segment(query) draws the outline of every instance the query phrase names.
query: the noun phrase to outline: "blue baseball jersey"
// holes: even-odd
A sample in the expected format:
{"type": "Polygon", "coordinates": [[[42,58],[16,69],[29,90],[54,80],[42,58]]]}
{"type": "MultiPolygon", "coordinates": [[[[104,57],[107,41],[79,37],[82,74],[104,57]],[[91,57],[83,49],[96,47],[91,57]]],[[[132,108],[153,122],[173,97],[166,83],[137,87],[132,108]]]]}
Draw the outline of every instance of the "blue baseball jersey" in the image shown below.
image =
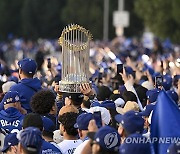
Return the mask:
{"type": "Polygon", "coordinates": [[[1,110],[0,113],[0,128],[2,128],[10,132],[12,132],[14,129],[14,131],[21,130],[22,128],[21,121],[23,120],[24,116],[25,115],[21,114],[19,110],[13,107],[11,107],[5,110],[1,110]]]}
{"type": "Polygon", "coordinates": [[[61,154],[63,153],[59,150],[61,149],[59,149],[54,145],[44,140],[43,141],[42,148],[42,152],[40,153],[45,154],[61,154]]]}

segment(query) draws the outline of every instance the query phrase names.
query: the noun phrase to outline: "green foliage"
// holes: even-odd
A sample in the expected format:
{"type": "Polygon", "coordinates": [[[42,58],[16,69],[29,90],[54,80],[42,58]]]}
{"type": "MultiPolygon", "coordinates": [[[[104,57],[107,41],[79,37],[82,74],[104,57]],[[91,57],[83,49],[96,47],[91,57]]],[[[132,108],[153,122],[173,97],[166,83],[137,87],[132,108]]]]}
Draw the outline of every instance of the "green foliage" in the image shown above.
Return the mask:
{"type": "Polygon", "coordinates": [[[180,1],[178,0],[136,0],[135,5],[136,11],[139,16],[143,18],[144,21],[146,26],[150,28],[150,30],[156,34],[156,35],[161,37],[164,38],[168,37],[172,39],[173,41],[178,42],[180,37],[180,9],[179,11],[180,5],[180,1]]]}

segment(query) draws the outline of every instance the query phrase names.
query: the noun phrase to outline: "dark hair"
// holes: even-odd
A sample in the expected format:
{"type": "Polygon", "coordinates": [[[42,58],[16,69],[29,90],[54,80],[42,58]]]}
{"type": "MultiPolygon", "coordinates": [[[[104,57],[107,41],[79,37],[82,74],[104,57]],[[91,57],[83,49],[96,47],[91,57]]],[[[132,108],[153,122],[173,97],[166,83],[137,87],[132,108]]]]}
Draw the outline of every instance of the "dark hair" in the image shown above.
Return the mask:
{"type": "Polygon", "coordinates": [[[39,91],[33,95],[33,96],[30,103],[31,107],[33,111],[34,112],[40,114],[46,114],[50,112],[52,108],[55,104],[55,97],[54,93],[50,90],[43,90],[39,91]]]}
{"type": "Polygon", "coordinates": [[[66,129],[67,134],[73,136],[77,136],[78,132],[76,128],[74,128],[74,123],[75,125],[78,114],[73,112],[69,112],[65,113],[59,116],[58,119],[64,127],[65,131],[66,129]]]}
{"type": "Polygon", "coordinates": [[[48,137],[52,139],[53,139],[53,134],[54,136],[53,132],[48,132],[43,130],[42,133],[43,136],[48,137]]]}
{"type": "Polygon", "coordinates": [[[125,102],[130,101],[132,101],[137,102],[137,98],[135,94],[133,92],[129,91],[124,91],[122,95],[123,99],[125,102]]]}
{"type": "Polygon", "coordinates": [[[91,104],[90,100],[89,99],[87,100],[83,100],[82,104],[87,108],[89,109],[91,104]]]}
{"type": "Polygon", "coordinates": [[[100,86],[99,88],[98,86],[98,90],[97,99],[100,101],[104,101],[110,98],[110,97],[112,93],[112,91],[108,88],[110,87],[104,86],[100,86]]]}
{"type": "Polygon", "coordinates": [[[149,90],[141,86],[137,86],[139,87],[135,88],[138,96],[143,108],[147,105],[147,99],[146,92],[149,90]]]}
{"type": "Polygon", "coordinates": [[[21,69],[21,70],[26,77],[29,78],[33,78],[34,74],[30,74],[25,72],[21,69]]]}

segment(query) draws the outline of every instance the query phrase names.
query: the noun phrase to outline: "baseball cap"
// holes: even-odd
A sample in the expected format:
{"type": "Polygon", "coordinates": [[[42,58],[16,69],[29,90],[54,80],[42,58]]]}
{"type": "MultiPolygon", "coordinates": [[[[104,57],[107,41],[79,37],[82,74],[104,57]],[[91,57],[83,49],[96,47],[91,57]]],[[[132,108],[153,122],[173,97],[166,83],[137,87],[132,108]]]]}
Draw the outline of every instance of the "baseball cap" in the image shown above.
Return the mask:
{"type": "Polygon", "coordinates": [[[127,113],[126,112],[131,110],[138,111],[139,111],[139,106],[136,102],[132,101],[128,101],[125,105],[124,108],[118,107],[116,109],[117,112],[121,114],[127,113]]]}
{"type": "Polygon", "coordinates": [[[115,120],[119,123],[121,123],[123,127],[129,134],[137,133],[141,132],[140,133],[143,131],[144,123],[144,119],[137,113],[139,112],[132,111],[132,110],[127,112],[123,115],[119,114],[115,116],[115,120]]]}
{"type": "Polygon", "coordinates": [[[177,103],[179,98],[177,93],[173,90],[169,90],[165,92],[177,103]]]}
{"type": "Polygon", "coordinates": [[[167,154],[178,154],[180,150],[180,142],[172,144],[171,144],[168,149],[167,152],[167,154]]]}
{"type": "Polygon", "coordinates": [[[172,85],[172,77],[168,74],[164,75],[163,76],[163,86],[165,90],[170,90],[170,89],[172,85]]]}
{"type": "Polygon", "coordinates": [[[154,109],[155,105],[156,104],[150,103],[152,104],[148,104],[145,108],[145,110],[139,113],[139,115],[147,117],[149,117],[150,114],[153,109],[154,109]]]}
{"type": "Polygon", "coordinates": [[[2,101],[0,102],[3,103],[4,105],[17,102],[21,101],[20,100],[19,93],[16,91],[10,91],[6,93],[2,101]]]}
{"type": "Polygon", "coordinates": [[[30,74],[35,74],[37,68],[37,64],[36,64],[35,60],[29,58],[25,58],[23,59],[18,62],[19,69],[20,67],[25,73],[30,74]]]}
{"type": "Polygon", "coordinates": [[[119,152],[122,154],[151,154],[151,147],[149,142],[141,142],[144,141],[148,141],[148,139],[140,134],[131,134],[133,135],[129,135],[125,140],[123,144],[122,143],[119,149],[119,152]],[[139,141],[138,143],[136,142],[129,143],[131,142],[128,141],[139,141]]]}
{"type": "Polygon", "coordinates": [[[43,132],[48,132],[53,133],[55,130],[55,125],[52,120],[45,116],[42,116],[43,124],[43,132]]]}
{"type": "Polygon", "coordinates": [[[108,100],[106,100],[101,103],[101,107],[104,107],[108,109],[116,109],[116,105],[115,105],[114,101],[108,100]]]}
{"type": "Polygon", "coordinates": [[[36,113],[30,113],[26,115],[25,116],[23,120],[23,124],[22,125],[24,129],[28,127],[35,127],[41,129],[39,130],[43,130],[43,123],[42,119],[40,115],[36,113]]]}
{"type": "Polygon", "coordinates": [[[131,67],[127,66],[126,68],[125,66],[125,71],[127,75],[133,74],[134,71],[133,70],[131,67]]]}
{"type": "Polygon", "coordinates": [[[72,105],[68,105],[64,106],[60,109],[59,114],[59,115],[63,115],[65,113],[70,112],[79,113],[78,109],[76,108],[72,105]]]}
{"type": "Polygon", "coordinates": [[[63,96],[66,97],[67,97],[72,100],[76,102],[81,103],[83,101],[84,95],[81,93],[64,93],[63,96]]]}
{"type": "Polygon", "coordinates": [[[37,128],[33,127],[29,127],[19,132],[19,134],[17,136],[18,139],[20,144],[27,150],[32,152],[36,152],[38,153],[41,149],[42,144],[43,140],[41,135],[41,131],[37,128]]]}
{"type": "Polygon", "coordinates": [[[125,101],[121,98],[119,98],[114,101],[114,102],[117,108],[118,107],[123,107],[125,103],[125,101]]]}
{"type": "Polygon", "coordinates": [[[109,126],[104,126],[100,128],[96,133],[92,132],[90,132],[87,134],[89,138],[90,138],[100,145],[105,151],[116,152],[118,152],[120,143],[120,136],[117,131],[117,130],[109,126]]]}
{"type": "Polygon", "coordinates": [[[158,96],[160,92],[160,89],[156,89],[158,88],[152,90],[148,90],[146,93],[147,98],[149,99],[150,103],[152,103],[156,101],[158,96]]]}
{"type": "Polygon", "coordinates": [[[7,135],[6,136],[4,140],[4,145],[1,151],[1,152],[5,152],[9,147],[16,145],[18,145],[19,142],[16,136],[18,134],[16,133],[11,133],[7,135]]]}
{"type": "Polygon", "coordinates": [[[11,87],[12,86],[16,84],[14,81],[8,81],[2,85],[2,89],[3,93],[5,93],[9,91],[11,87]]]}
{"type": "Polygon", "coordinates": [[[88,130],[89,121],[93,119],[93,117],[92,113],[84,113],[80,114],[77,118],[76,123],[75,122],[74,127],[79,129],[80,130],[88,130]]]}

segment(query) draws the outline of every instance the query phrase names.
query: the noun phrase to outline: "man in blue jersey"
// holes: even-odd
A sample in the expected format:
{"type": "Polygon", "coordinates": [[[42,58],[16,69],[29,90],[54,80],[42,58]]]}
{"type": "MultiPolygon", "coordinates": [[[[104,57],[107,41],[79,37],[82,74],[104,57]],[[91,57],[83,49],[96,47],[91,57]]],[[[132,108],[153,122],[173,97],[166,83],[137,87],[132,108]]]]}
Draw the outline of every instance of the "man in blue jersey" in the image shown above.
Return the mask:
{"type": "MultiPolygon", "coordinates": [[[[27,128],[28,127],[34,127],[39,128],[39,129],[42,133],[43,129],[43,121],[40,115],[35,113],[30,113],[26,115],[23,121],[23,129],[27,128]]],[[[49,142],[48,142],[43,139],[42,145],[42,149],[41,153],[44,154],[61,154],[61,151],[55,146],[49,142]]]]}
{"type": "Polygon", "coordinates": [[[1,102],[4,106],[4,110],[1,110],[0,113],[0,128],[2,128],[8,132],[17,131],[22,129],[21,122],[24,117],[24,115],[20,112],[24,112],[25,114],[25,110],[21,107],[19,94],[18,93],[17,91],[10,91],[6,93],[6,94],[1,102]]]}
{"type": "Polygon", "coordinates": [[[33,78],[36,72],[37,66],[36,62],[33,60],[29,58],[24,58],[26,59],[21,60],[18,62],[19,70],[19,78],[22,80],[17,84],[15,85],[10,88],[11,91],[17,91],[19,93],[20,97],[22,100],[21,105],[22,103],[22,107],[26,109],[28,113],[31,112],[30,103],[29,105],[31,97],[39,90],[41,89],[41,84],[39,79],[37,78],[33,78]]]}

